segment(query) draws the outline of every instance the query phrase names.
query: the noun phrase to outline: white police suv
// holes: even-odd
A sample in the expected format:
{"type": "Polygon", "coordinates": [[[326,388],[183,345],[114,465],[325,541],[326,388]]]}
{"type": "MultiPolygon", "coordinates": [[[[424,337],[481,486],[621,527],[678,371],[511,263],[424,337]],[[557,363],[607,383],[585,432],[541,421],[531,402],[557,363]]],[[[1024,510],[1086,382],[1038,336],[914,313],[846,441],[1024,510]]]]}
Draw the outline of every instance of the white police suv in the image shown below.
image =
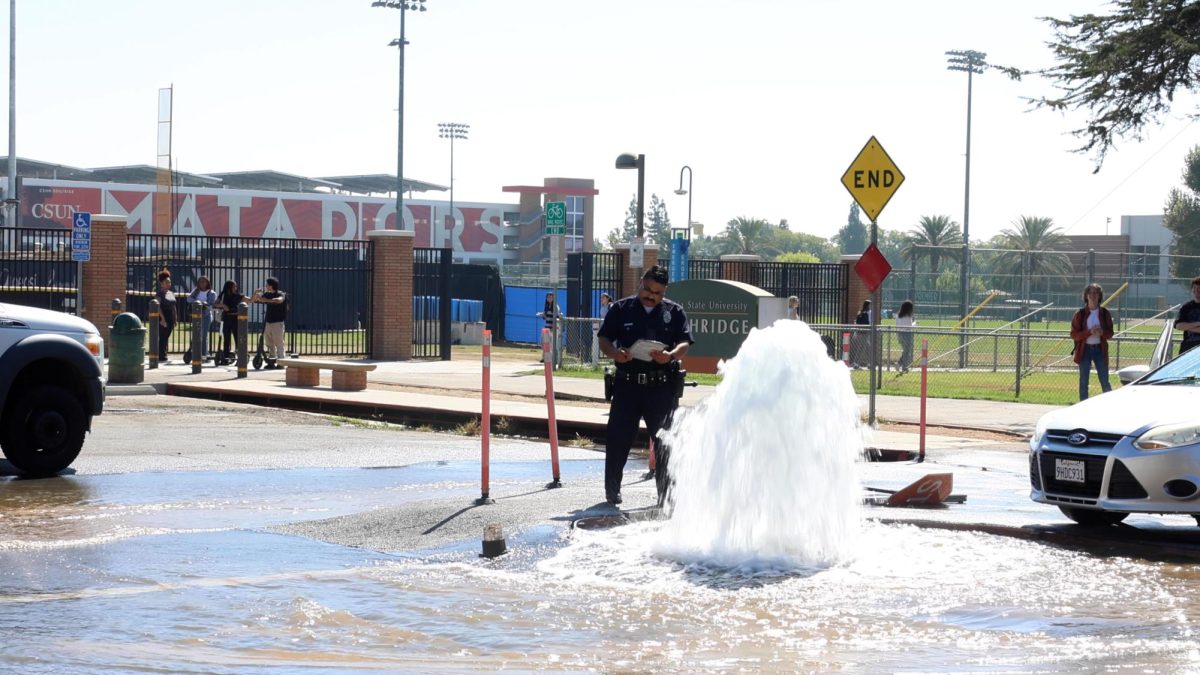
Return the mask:
{"type": "Polygon", "coordinates": [[[0,304],[0,447],[8,461],[23,473],[30,475],[50,475],[66,469],[79,454],[93,417],[102,412],[105,390],[103,341],[95,325],[83,319],[63,313],[11,304],[0,304]]]}

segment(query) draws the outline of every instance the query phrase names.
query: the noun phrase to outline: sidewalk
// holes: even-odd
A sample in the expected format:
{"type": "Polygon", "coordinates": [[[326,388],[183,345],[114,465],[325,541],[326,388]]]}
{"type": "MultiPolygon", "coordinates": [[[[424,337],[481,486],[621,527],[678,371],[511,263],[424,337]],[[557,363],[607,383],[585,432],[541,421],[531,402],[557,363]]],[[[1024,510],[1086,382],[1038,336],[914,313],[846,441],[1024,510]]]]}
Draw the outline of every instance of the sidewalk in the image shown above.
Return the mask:
{"type": "MultiPolygon", "coordinates": [[[[190,365],[177,361],[146,370],[143,385],[109,385],[108,396],[147,392],[152,388],[159,393],[245,402],[342,414],[406,420],[414,424],[442,422],[462,423],[481,414],[481,364],[477,359],[443,361],[380,361],[368,377],[368,390],[357,392],[334,392],[329,386],[328,373],[324,373],[319,388],[286,387],[283,370],[249,371],[247,378],[238,379],[234,367],[208,367],[193,376],[190,365]]],[[[541,435],[546,433],[545,377],[542,364],[535,361],[493,360],[491,371],[491,413],[494,419],[507,418],[516,430],[541,435]]],[[[979,429],[1013,434],[1013,445],[1032,432],[1038,417],[1057,406],[985,401],[931,399],[927,401],[927,422],[944,435],[947,429],[979,429]]],[[[555,376],[554,381],[556,415],[560,440],[576,434],[600,438],[607,420],[607,407],[603,399],[603,383],[599,380],[555,376]]],[[[918,424],[920,411],[918,398],[878,395],[876,399],[876,418],[883,423],[918,424]]],[[[918,440],[915,426],[912,433],[877,431],[875,441],[881,448],[916,449],[918,440]]],[[[975,440],[964,436],[927,436],[928,448],[961,448],[995,446],[997,442],[975,440]]],[[[687,387],[680,405],[693,407],[714,391],[714,386],[687,387]]],[[[869,398],[860,396],[865,416],[869,398]]]]}

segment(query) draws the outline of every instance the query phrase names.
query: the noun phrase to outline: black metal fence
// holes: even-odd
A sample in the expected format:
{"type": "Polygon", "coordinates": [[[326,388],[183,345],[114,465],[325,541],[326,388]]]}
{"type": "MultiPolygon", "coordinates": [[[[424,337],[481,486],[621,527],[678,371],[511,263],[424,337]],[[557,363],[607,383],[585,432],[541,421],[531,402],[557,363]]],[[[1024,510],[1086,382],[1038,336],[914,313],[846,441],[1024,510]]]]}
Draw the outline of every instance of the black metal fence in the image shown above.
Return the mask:
{"type": "Polygon", "coordinates": [[[413,283],[413,358],[435,358],[446,360],[451,358],[451,317],[452,302],[450,287],[452,268],[452,250],[447,248],[414,248],[413,283]]]}
{"type": "Polygon", "coordinates": [[[607,292],[614,301],[623,297],[621,255],[617,253],[583,252],[567,255],[567,297],[566,316],[586,318],[599,316],[599,295],[607,292]]]}
{"type": "MultiPolygon", "coordinates": [[[[255,290],[263,288],[268,277],[275,277],[288,298],[286,350],[294,354],[362,357],[370,355],[369,337],[372,263],[369,241],[351,241],[132,234],[128,236],[128,309],[146,318],[149,300],[154,297],[157,273],[169,269],[178,303],[180,325],[171,336],[167,353],[188,350],[191,332],[185,328],[191,320],[186,298],[200,276],[207,276],[218,294],[226,281],[234,281],[248,300],[255,290]]],[[[251,303],[249,317],[250,342],[252,351],[261,334],[266,306],[251,303]]]]}
{"type": "Polygon", "coordinates": [[[56,228],[0,228],[0,301],[71,313],[76,313],[76,294],[79,264],[71,260],[71,230],[56,228]]]}
{"type": "MultiPolygon", "coordinates": [[[[688,264],[689,279],[727,279],[751,284],[780,297],[796,296],[799,300],[799,314],[801,319],[809,323],[840,323],[846,315],[849,292],[848,266],[836,263],[792,263],[761,261],[736,261],[705,259],[693,259],[688,264]]],[[[665,265],[668,261],[664,260],[659,263],[665,265]]]]}

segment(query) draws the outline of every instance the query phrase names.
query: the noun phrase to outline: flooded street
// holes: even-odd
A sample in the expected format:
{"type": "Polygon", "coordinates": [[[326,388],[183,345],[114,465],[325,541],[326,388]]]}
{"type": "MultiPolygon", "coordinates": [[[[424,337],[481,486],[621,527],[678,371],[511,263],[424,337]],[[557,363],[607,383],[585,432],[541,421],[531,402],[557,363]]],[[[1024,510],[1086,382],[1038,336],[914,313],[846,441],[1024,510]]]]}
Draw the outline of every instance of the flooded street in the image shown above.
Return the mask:
{"type": "MultiPolygon", "coordinates": [[[[602,458],[595,450],[563,447],[562,489],[545,489],[550,476],[545,443],[506,439],[494,443],[491,488],[496,505],[474,506],[479,491],[478,438],[341,426],[316,416],[279,417],[275,426],[256,425],[241,408],[211,409],[193,427],[177,422],[196,413],[186,406],[171,416],[107,415],[73,475],[33,480],[0,475],[0,672],[48,673],[143,672],[460,672],[501,669],[594,672],[806,671],[811,672],[1193,672],[1200,668],[1200,585],[1196,566],[1072,550],[1008,537],[877,522],[907,510],[865,508],[835,563],[766,560],[722,566],[719,556],[687,558],[671,546],[694,527],[651,520],[605,529],[571,528],[573,518],[615,513],[602,503],[602,458]],[[481,529],[489,521],[504,525],[509,554],[490,560],[479,557],[481,529]],[[227,433],[217,444],[203,431],[216,421],[227,433]]],[[[1056,511],[1029,502],[1025,455],[1018,452],[963,450],[922,466],[868,464],[851,467],[865,484],[894,489],[925,472],[951,471],[968,504],[916,515],[926,521],[1062,524],[1056,511]]],[[[654,502],[653,482],[644,480],[645,462],[630,462],[624,487],[627,512],[642,513],[654,502]]],[[[1165,524],[1175,538],[1196,539],[1189,518],[1165,524]]],[[[783,490],[787,480],[763,478],[755,488],[783,490]]],[[[820,506],[802,500],[787,503],[800,516],[820,506]]],[[[1139,528],[1155,519],[1132,518],[1139,528]]]]}
{"type": "MultiPolygon", "coordinates": [[[[1200,586],[1194,566],[1101,557],[1008,538],[875,523],[868,519],[849,559],[838,565],[755,569],[679,563],[655,553],[664,523],[643,522],[602,530],[570,529],[565,521],[529,525],[508,533],[509,554],[491,561],[478,557],[478,536],[420,550],[377,552],[269,531],[276,526],[338,517],[435,498],[470,504],[476,492],[476,463],[434,462],[399,468],[172,473],[78,476],[0,483],[0,634],[6,636],[0,669],[24,672],[314,672],[352,669],[419,672],[516,669],[690,672],[720,670],[887,672],[902,670],[1093,672],[1111,669],[1180,672],[1200,667],[1195,628],[1200,620],[1200,586]]],[[[564,481],[583,494],[540,491],[544,462],[513,462],[494,467],[497,495],[583,501],[600,479],[599,460],[564,462],[564,481]]]]}

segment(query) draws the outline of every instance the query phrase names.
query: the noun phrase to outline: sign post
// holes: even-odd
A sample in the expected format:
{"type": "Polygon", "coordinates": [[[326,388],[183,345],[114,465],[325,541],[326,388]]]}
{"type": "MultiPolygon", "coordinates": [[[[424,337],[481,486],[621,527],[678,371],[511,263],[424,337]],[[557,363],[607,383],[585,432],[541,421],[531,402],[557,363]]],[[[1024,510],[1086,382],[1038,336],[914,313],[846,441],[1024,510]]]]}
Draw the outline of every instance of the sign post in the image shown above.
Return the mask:
{"type": "Polygon", "coordinates": [[[859,262],[864,270],[859,270],[860,265],[854,266],[872,292],[872,306],[870,330],[869,423],[873,427],[876,423],[875,400],[878,372],[878,325],[882,310],[879,286],[892,268],[877,248],[878,232],[877,217],[906,178],[873,135],[860,151],[840,180],[861,208],[871,219],[870,245],[859,262]]]}
{"type": "Polygon", "coordinates": [[[83,263],[91,260],[91,214],[86,212],[76,212],[72,219],[72,260],[77,263],[76,296],[76,316],[83,317],[83,279],[84,281],[83,263]]]}

